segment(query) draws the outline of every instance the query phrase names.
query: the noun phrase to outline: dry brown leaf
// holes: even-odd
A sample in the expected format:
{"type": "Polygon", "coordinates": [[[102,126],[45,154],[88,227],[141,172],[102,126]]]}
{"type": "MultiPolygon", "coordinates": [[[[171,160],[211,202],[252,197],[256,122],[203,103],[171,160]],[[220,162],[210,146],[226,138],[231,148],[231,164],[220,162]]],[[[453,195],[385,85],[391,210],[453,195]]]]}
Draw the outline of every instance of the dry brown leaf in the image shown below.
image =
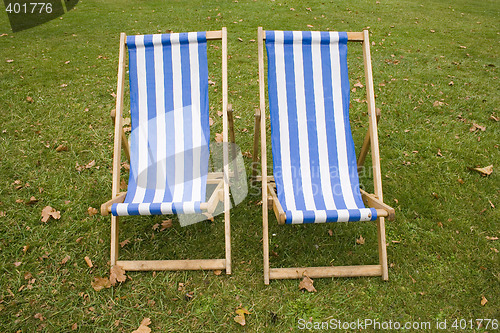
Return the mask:
{"type": "Polygon", "coordinates": [[[433,107],[441,106],[445,104],[444,102],[440,101],[436,101],[433,103],[433,107]]]}
{"type": "Polygon", "coordinates": [[[214,86],[216,84],[213,80],[209,79],[208,82],[208,84],[214,86]]]}
{"type": "Polygon", "coordinates": [[[500,118],[498,117],[494,114],[492,114],[489,119],[494,121],[496,122],[500,121],[500,118]]]}
{"type": "Polygon", "coordinates": [[[361,88],[365,87],[364,86],[362,83],[358,82],[354,84],[354,87],[361,88]]]}
{"type": "Polygon", "coordinates": [[[171,228],[173,226],[172,219],[166,219],[168,220],[163,220],[161,224],[161,228],[160,231],[163,231],[167,229],[167,228],[171,228]]]}
{"type": "Polygon", "coordinates": [[[486,296],[482,296],[481,303],[482,306],[486,306],[484,305],[489,301],[484,297],[486,296]]]}
{"type": "Polygon", "coordinates": [[[222,274],[222,270],[214,270],[214,274],[217,276],[220,276],[222,274]]]}
{"type": "Polygon", "coordinates": [[[108,278],[106,277],[100,278],[102,277],[95,277],[93,281],[91,283],[92,286],[95,291],[99,291],[104,288],[110,288],[111,286],[111,284],[108,278]]]}
{"type": "Polygon", "coordinates": [[[494,210],[495,206],[491,201],[492,200],[488,200],[489,203],[492,209],[493,208],[494,210]]]}
{"type": "Polygon", "coordinates": [[[60,145],[57,147],[56,148],[56,152],[67,151],[68,151],[68,147],[64,145],[60,144],[62,145],[60,145]]]}
{"type": "Polygon", "coordinates": [[[474,132],[478,130],[483,131],[485,131],[487,127],[479,125],[475,123],[473,123],[469,130],[470,132],[474,132]]]}
{"type": "Polygon", "coordinates": [[[32,103],[34,102],[33,98],[29,96],[26,97],[27,102],[32,103]]]}
{"type": "Polygon", "coordinates": [[[152,228],[153,230],[157,231],[160,225],[157,223],[153,225],[152,228]]]}
{"type": "Polygon", "coordinates": [[[482,176],[490,176],[493,171],[493,165],[491,165],[481,168],[467,168],[470,170],[479,172],[482,176]]]}
{"type": "Polygon", "coordinates": [[[212,126],[214,123],[213,119],[210,117],[209,118],[209,126],[212,126]]]}
{"type": "Polygon", "coordinates": [[[45,319],[41,313],[36,313],[34,316],[35,319],[40,319],[38,320],[43,321],[45,319]]]}
{"type": "Polygon", "coordinates": [[[121,179],[120,184],[120,190],[127,190],[128,186],[127,182],[123,179],[121,179]]]}
{"type": "Polygon", "coordinates": [[[120,243],[121,248],[122,248],[131,242],[127,239],[121,242],[120,243]]]}
{"type": "Polygon", "coordinates": [[[75,167],[76,169],[76,170],[80,172],[86,169],[88,169],[92,168],[96,164],[95,160],[89,161],[86,165],[82,166],[79,165],[77,161],[75,167]]]}
{"type": "Polygon", "coordinates": [[[17,261],[19,262],[14,262],[14,266],[17,267],[18,267],[23,263],[21,262],[17,261]]]}
{"type": "Polygon", "coordinates": [[[150,333],[151,331],[152,330],[148,327],[151,323],[151,322],[150,318],[144,318],[141,322],[141,323],[137,330],[135,330],[131,333],[150,333]]]}
{"type": "Polygon", "coordinates": [[[32,205],[38,202],[38,198],[37,200],[34,196],[31,196],[29,200],[30,201],[25,202],[26,205],[32,205]]]}
{"type": "Polygon", "coordinates": [[[89,216],[93,216],[99,213],[99,212],[96,208],[90,207],[88,207],[88,211],[87,212],[89,216]]]}
{"type": "Polygon", "coordinates": [[[499,253],[499,250],[495,248],[489,248],[496,253],[499,253]]]}
{"type": "Polygon", "coordinates": [[[246,151],[242,153],[242,155],[243,157],[252,158],[252,153],[250,151],[246,151]]]}
{"type": "Polygon", "coordinates": [[[7,59],[6,61],[7,63],[11,63],[15,61],[12,59],[7,59]]]}
{"type": "Polygon", "coordinates": [[[328,234],[330,237],[333,236],[333,232],[330,228],[328,231],[328,234]]]}
{"type": "Polygon", "coordinates": [[[52,218],[56,219],[60,219],[61,215],[60,216],[60,211],[56,211],[55,209],[50,206],[45,206],[47,207],[44,207],[41,213],[42,218],[41,221],[45,223],[52,217],[52,218]]]}
{"type": "Polygon", "coordinates": [[[365,240],[362,236],[361,234],[360,236],[357,240],[356,238],[356,243],[360,245],[363,245],[365,242],[365,240]]]}
{"type": "Polygon", "coordinates": [[[125,271],[122,267],[118,265],[114,265],[110,270],[110,281],[111,285],[115,286],[117,282],[122,282],[126,281],[126,278],[125,271]]]}
{"type": "Polygon", "coordinates": [[[491,237],[492,236],[486,236],[486,239],[491,241],[495,241],[499,239],[499,238],[495,236],[491,237]]]}
{"type": "Polygon", "coordinates": [[[305,276],[299,284],[299,290],[305,289],[309,292],[315,292],[317,291],[313,285],[313,283],[314,281],[307,276],[305,276]]]}
{"type": "Polygon", "coordinates": [[[223,112],[221,111],[217,111],[217,115],[220,117],[224,116],[223,115],[223,112]]]}
{"type": "Polygon", "coordinates": [[[215,141],[219,143],[223,142],[223,135],[220,133],[215,133],[215,141]]]}
{"type": "Polygon", "coordinates": [[[73,331],[78,329],[78,324],[76,322],[71,326],[71,330],[73,331]]]}
{"type": "Polygon", "coordinates": [[[86,262],[89,268],[92,268],[93,266],[93,264],[91,260],[88,256],[85,256],[84,259],[86,262]]]}
{"type": "Polygon", "coordinates": [[[62,265],[64,265],[71,257],[68,255],[67,255],[62,259],[61,264],[62,265]]]}

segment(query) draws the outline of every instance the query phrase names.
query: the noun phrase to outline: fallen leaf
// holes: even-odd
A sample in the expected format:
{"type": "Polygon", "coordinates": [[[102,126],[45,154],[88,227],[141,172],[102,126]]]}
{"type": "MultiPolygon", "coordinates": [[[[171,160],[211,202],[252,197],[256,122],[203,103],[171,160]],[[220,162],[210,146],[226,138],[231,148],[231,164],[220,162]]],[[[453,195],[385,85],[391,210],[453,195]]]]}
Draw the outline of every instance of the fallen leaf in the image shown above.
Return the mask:
{"type": "Polygon", "coordinates": [[[481,303],[482,307],[483,306],[489,301],[484,297],[486,296],[482,296],[481,303]]]}
{"type": "Polygon", "coordinates": [[[44,207],[41,213],[42,218],[41,221],[45,223],[52,217],[52,218],[56,219],[60,219],[61,215],[60,216],[60,211],[56,211],[55,209],[50,206],[45,206],[47,207],[44,207]]]}
{"type": "Polygon", "coordinates": [[[92,268],[93,266],[93,264],[91,260],[88,256],[85,256],[84,259],[86,262],[89,268],[92,268]]]}
{"type": "Polygon", "coordinates": [[[495,114],[491,114],[489,119],[494,121],[496,122],[500,121],[500,118],[495,116],[495,114]]]}
{"type": "Polygon", "coordinates": [[[103,289],[104,288],[110,288],[111,286],[111,284],[108,278],[106,277],[100,278],[102,277],[95,277],[93,281],[91,283],[92,286],[95,291],[99,291],[103,289]]]}
{"type": "Polygon", "coordinates": [[[315,292],[317,291],[313,285],[313,280],[306,276],[305,276],[299,284],[299,290],[305,289],[309,292],[315,292]]]}
{"type": "Polygon", "coordinates": [[[212,126],[214,123],[213,119],[210,117],[209,118],[209,126],[212,126]]]}
{"type": "Polygon", "coordinates": [[[121,242],[120,243],[121,248],[122,248],[131,242],[127,239],[121,242]]]}
{"type": "Polygon", "coordinates": [[[40,319],[38,320],[43,321],[45,319],[41,313],[36,313],[34,316],[35,319],[40,319]]]}
{"type": "Polygon", "coordinates": [[[127,182],[123,179],[121,179],[120,186],[120,190],[127,190],[128,186],[127,182]]]}
{"type": "Polygon", "coordinates": [[[491,174],[493,171],[493,165],[491,165],[481,168],[467,168],[470,170],[479,172],[482,176],[486,176],[491,175],[491,174]]]}
{"type": "Polygon", "coordinates": [[[493,208],[494,210],[495,206],[491,201],[492,200],[488,200],[489,203],[492,209],[493,208]]]}
{"type": "Polygon", "coordinates": [[[252,314],[247,310],[249,309],[243,308],[239,308],[234,312],[237,314],[244,314],[242,315],[248,314],[252,314]]]}
{"type": "Polygon", "coordinates": [[[495,248],[489,248],[496,253],[499,253],[499,250],[495,248]]]}
{"type": "Polygon", "coordinates": [[[117,282],[122,282],[126,281],[127,276],[125,275],[125,271],[122,267],[118,265],[114,265],[110,270],[110,281],[111,285],[115,286],[117,282]]]}
{"type": "Polygon", "coordinates": [[[499,238],[495,236],[491,237],[490,236],[486,236],[486,239],[491,241],[495,241],[499,239],[499,238]]]}
{"type": "Polygon", "coordinates": [[[222,270],[214,270],[214,274],[217,276],[220,276],[222,272],[222,270]]]}
{"type": "Polygon", "coordinates": [[[330,228],[328,231],[328,234],[330,237],[333,236],[333,232],[330,228]]]}
{"type": "Polygon", "coordinates": [[[33,98],[29,96],[26,97],[27,102],[32,103],[34,102],[33,98]]]}
{"type": "Polygon", "coordinates": [[[151,323],[151,322],[150,318],[144,318],[141,322],[141,323],[137,330],[135,330],[131,333],[150,333],[151,331],[152,330],[148,327],[151,323]]]}
{"type": "Polygon", "coordinates": [[[14,266],[17,267],[18,267],[23,263],[21,262],[14,262],[14,266]]]}
{"type": "Polygon", "coordinates": [[[433,103],[433,107],[441,106],[445,104],[444,102],[440,101],[436,101],[433,103]]]}
{"type": "Polygon", "coordinates": [[[11,63],[15,60],[11,59],[6,60],[7,63],[11,63]]]}
{"type": "Polygon", "coordinates": [[[29,200],[30,201],[25,202],[26,205],[32,205],[38,202],[38,198],[37,200],[34,196],[31,196],[29,200]]]}
{"type": "Polygon", "coordinates": [[[307,27],[312,28],[313,28],[313,25],[308,24],[307,27]]]}
{"type": "Polygon", "coordinates": [[[483,131],[485,131],[487,127],[479,125],[475,123],[473,123],[469,130],[470,132],[474,132],[478,130],[483,131]]]}
{"type": "Polygon", "coordinates": [[[71,329],[72,331],[77,330],[78,326],[79,325],[75,322],[71,327],[71,329]]]}
{"type": "Polygon", "coordinates": [[[238,38],[238,41],[243,42],[243,39],[242,38],[238,38]]]}
{"type": "Polygon", "coordinates": [[[167,228],[171,228],[173,226],[172,219],[166,219],[168,220],[163,220],[161,224],[161,228],[160,231],[163,231],[167,229],[167,228]]]}
{"type": "Polygon", "coordinates": [[[364,86],[362,83],[358,82],[354,84],[354,87],[361,88],[365,87],[364,86]]]}
{"type": "Polygon", "coordinates": [[[82,166],[79,165],[77,161],[75,167],[76,169],[76,170],[80,172],[86,169],[90,169],[91,168],[96,164],[95,160],[89,161],[86,165],[82,166]]]}
{"type": "Polygon", "coordinates": [[[64,265],[71,257],[68,255],[67,255],[62,259],[61,264],[62,265],[64,265]]]}
{"type": "Polygon", "coordinates": [[[440,149],[438,149],[437,154],[437,156],[442,157],[443,157],[443,156],[440,149]]]}
{"type": "Polygon", "coordinates": [[[356,243],[360,245],[363,245],[365,243],[365,239],[361,236],[363,235],[360,235],[360,238],[356,239],[356,243]]]}
{"type": "Polygon", "coordinates": [[[152,228],[153,230],[157,231],[160,225],[157,223],[153,225],[152,228]]]}
{"type": "Polygon", "coordinates": [[[60,144],[62,145],[60,145],[56,148],[56,152],[67,151],[68,151],[68,147],[64,145],[60,144]]]}
{"type": "Polygon", "coordinates": [[[220,117],[224,116],[223,115],[223,112],[221,111],[217,111],[217,115],[220,117]]]}
{"type": "Polygon", "coordinates": [[[215,133],[215,141],[219,143],[223,142],[223,135],[220,133],[215,133]]]}
{"type": "Polygon", "coordinates": [[[99,213],[99,212],[96,208],[90,207],[89,207],[87,212],[89,216],[93,216],[99,213]]]}
{"type": "Polygon", "coordinates": [[[210,79],[208,80],[208,84],[213,86],[217,84],[216,83],[210,79]]]}

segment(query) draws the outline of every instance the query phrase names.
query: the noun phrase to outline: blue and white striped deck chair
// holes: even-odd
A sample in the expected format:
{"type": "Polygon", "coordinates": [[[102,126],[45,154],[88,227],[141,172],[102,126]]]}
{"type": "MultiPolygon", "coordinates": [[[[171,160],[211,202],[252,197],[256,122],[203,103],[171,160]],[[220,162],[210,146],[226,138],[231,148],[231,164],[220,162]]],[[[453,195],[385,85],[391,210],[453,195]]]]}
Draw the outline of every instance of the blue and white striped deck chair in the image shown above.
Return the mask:
{"type": "Polygon", "coordinates": [[[227,32],[225,28],[219,31],[127,36],[121,33],[116,112],[111,116],[115,118],[115,141],[113,169],[112,199],[101,206],[102,215],[111,214],[111,266],[118,265],[125,270],[226,270],[227,275],[231,273],[230,247],[229,200],[227,177],[223,177],[223,173],[227,172],[226,165],[223,172],[209,174],[209,147],[210,133],[209,118],[207,40],[222,40],[222,107],[225,111],[223,118],[223,142],[228,142],[227,87],[227,32]],[[220,201],[224,202],[226,259],[118,261],[118,216],[137,215],[189,214],[212,214],[220,201]],[[122,128],[122,124],[126,47],[129,52],[129,68],[131,123],[132,128],[129,145],[122,128]],[[122,147],[130,161],[130,172],[127,192],[119,193],[121,153],[122,147]],[[207,183],[214,184],[215,189],[207,201],[207,183]]]}
{"type": "Polygon", "coordinates": [[[312,277],[351,276],[367,276],[380,275],[387,280],[387,262],[386,258],[384,217],[393,217],[394,210],[382,202],[382,195],[377,130],[377,117],[375,109],[369,49],[368,33],[278,31],[264,31],[259,27],[259,76],[261,90],[260,109],[260,129],[265,129],[264,42],[267,50],[268,78],[268,92],[271,126],[271,136],[274,176],[267,177],[266,132],[261,130],[264,248],[264,282],[269,284],[269,279],[312,277]],[[378,220],[380,265],[294,268],[269,268],[267,200],[268,196],[279,223],[292,224],[378,220]],[[364,51],[368,107],[370,117],[369,130],[359,160],[362,164],[371,143],[376,197],[359,189],[358,169],[349,120],[349,83],[347,65],[347,42],[352,40],[362,42],[364,51]]]}

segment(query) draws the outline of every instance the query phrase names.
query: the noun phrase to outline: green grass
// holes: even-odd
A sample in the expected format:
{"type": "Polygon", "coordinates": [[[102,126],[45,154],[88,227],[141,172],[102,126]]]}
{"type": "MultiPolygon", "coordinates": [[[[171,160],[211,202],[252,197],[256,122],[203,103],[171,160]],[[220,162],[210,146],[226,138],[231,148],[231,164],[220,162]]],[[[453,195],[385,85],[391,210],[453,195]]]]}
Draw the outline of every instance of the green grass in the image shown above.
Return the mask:
{"type": "MultiPolygon", "coordinates": [[[[76,322],[80,331],[133,331],[144,317],[151,317],[153,331],[206,332],[216,331],[275,332],[298,330],[298,319],[354,321],[367,318],[383,321],[426,321],[485,318],[500,319],[500,258],[492,248],[500,249],[500,244],[485,237],[500,237],[499,124],[489,117],[499,117],[499,6],[497,1],[354,1],[187,1],[111,1],[81,0],[75,9],[60,18],[26,31],[11,33],[5,13],[0,15],[0,44],[0,203],[0,250],[0,332],[30,331],[67,332],[76,322]],[[298,281],[273,281],[265,287],[262,276],[261,213],[259,191],[251,187],[249,197],[231,212],[234,274],[217,276],[210,272],[130,272],[128,282],[97,292],[90,286],[93,277],[109,275],[109,217],[87,216],[88,207],[98,207],[110,197],[113,131],[108,112],[114,108],[119,32],[127,34],[214,30],[226,25],[229,35],[229,100],[240,118],[235,121],[237,142],[244,152],[252,150],[253,114],[258,105],[257,56],[256,30],[260,24],[266,29],[359,31],[369,26],[377,103],[382,113],[379,130],[385,202],[396,208],[396,221],[387,223],[389,283],[377,278],[315,279],[316,294],[298,291],[298,281]],[[40,213],[47,204],[61,211],[62,219],[41,223],[40,213]],[[234,322],[235,309],[240,306],[250,309],[245,328],[234,322]],[[467,168],[494,164],[493,174],[485,178],[467,168]],[[95,167],[78,173],[74,164],[84,165],[94,159],[95,167]],[[486,127],[486,131],[469,132],[473,122],[486,127]],[[32,195],[40,201],[30,206],[15,200],[28,200],[32,195]],[[85,265],[85,255],[95,263],[93,269],[85,265]],[[59,144],[67,145],[69,151],[55,152],[59,144]],[[16,190],[15,180],[28,185],[16,190]],[[60,263],[67,254],[71,257],[64,265],[60,263]],[[481,307],[482,295],[489,301],[481,307]],[[184,295],[193,292],[191,301],[184,295]],[[34,316],[42,313],[43,321],[34,316]]],[[[376,227],[371,223],[333,224],[314,226],[277,226],[271,213],[271,226],[272,266],[367,264],[377,262],[376,227]],[[355,245],[360,234],[366,239],[365,245],[355,245]]],[[[131,240],[120,252],[126,258],[206,258],[223,256],[223,231],[221,219],[184,228],[178,226],[158,233],[151,228],[161,217],[123,219],[120,240],[131,240]]],[[[361,104],[353,101],[351,120],[358,148],[367,127],[367,118],[361,104]]],[[[354,80],[363,79],[359,59],[362,51],[354,45],[349,52],[349,66],[354,80]]],[[[210,73],[217,84],[211,91],[214,119],[220,107],[214,88],[220,89],[220,70],[210,73]]],[[[210,60],[220,64],[215,48],[209,47],[210,60]]],[[[370,176],[361,176],[364,187],[371,189],[370,176]]],[[[364,89],[358,89],[351,97],[363,99],[364,89]]],[[[218,123],[212,132],[221,130],[218,123]]]]}

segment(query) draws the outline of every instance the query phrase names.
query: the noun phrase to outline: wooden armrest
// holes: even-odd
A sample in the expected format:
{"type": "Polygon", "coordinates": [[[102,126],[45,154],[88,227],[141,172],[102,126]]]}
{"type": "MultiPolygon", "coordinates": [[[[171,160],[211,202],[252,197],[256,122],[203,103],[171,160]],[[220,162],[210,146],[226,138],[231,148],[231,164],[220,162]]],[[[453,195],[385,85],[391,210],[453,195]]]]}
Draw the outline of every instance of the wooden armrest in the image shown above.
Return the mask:
{"type": "Polygon", "coordinates": [[[127,192],[120,192],[116,197],[106,202],[101,205],[101,215],[106,216],[111,212],[111,208],[112,204],[117,203],[122,203],[124,200],[127,192]]]}
{"type": "MultiPolygon", "coordinates": [[[[391,207],[383,202],[379,199],[374,194],[370,194],[365,191],[361,189],[360,190],[361,194],[364,202],[366,206],[373,208],[387,212],[387,218],[389,221],[393,221],[395,217],[395,212],[394,208],[391,207]]],[[[378,214],[380,216],[384,214],[378,214]]]]}

